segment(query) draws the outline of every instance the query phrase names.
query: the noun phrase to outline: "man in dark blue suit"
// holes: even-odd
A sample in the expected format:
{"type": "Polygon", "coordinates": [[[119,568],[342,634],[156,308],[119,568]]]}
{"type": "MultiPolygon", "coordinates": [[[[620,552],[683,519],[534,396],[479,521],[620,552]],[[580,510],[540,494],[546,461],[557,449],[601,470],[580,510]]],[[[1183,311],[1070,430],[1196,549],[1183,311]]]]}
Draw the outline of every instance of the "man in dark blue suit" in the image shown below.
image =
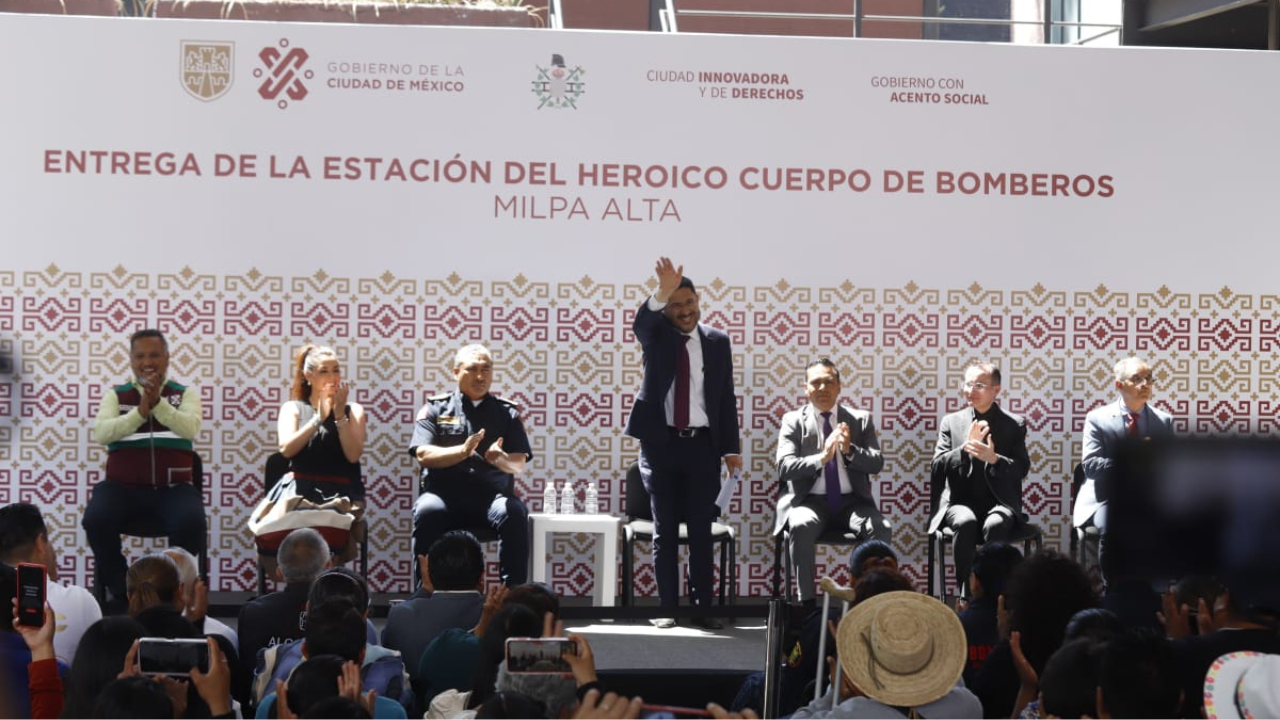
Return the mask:
{"type": "MultiPolygon", "coordinates": [[[[731,474],[741,472],[742,463],[730,340],[724,332],[701,324],[698,297],[694,284],[665,256],[655,266],[659,289],[640,306],[632,326],[644,355],[644,377],[626,428],[626,434],[641,441],[640,470],[650,496],[655,528],[654,541],[655,571],[662,608],[675,608],[679,599],[678,532],[680,522],[686,523],[689,543],[689,581],[692,604],[704,607],[711,605],[713,573],[711,523],[720,512],[714,503],[720,488],[721,459],[731,474]]],[[[715,618],[696,618],[693,623],[708,630],[722,627],[715,618]]],[[[652,622],[661,629],[675,626],[674,619],[660,618],[652,622]]]]}

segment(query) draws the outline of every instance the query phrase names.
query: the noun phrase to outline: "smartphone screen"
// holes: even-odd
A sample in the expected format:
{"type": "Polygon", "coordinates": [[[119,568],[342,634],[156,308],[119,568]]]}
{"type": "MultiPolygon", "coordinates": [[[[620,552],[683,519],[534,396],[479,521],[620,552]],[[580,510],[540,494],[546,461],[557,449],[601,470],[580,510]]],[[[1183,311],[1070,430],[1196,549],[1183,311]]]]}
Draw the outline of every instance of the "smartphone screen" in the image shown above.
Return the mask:
{"type": "Polygon", "coordinates": [[[506,642],[506,665],[508,673],[517,674],[543,673],[572,674],[572,669],[564,657],[568,655],[576,655],[576,644],[568,638],[509,638],[506,642]]]}
{"type": "Polygon", "coordinates": [[[18,623],[28,627],[41,627],[44,622],[44,610],[46,594],[45,568],[40,565],[21,563],[18,568],[18,623]]]}
{"type": "Polygon", "coordinates": [[[188,676],[194,667],[206,673],[209,667],[208,648],[205,638],[193,639],[143,638],[139,642],[138,659],[139,671],[145,675],[188,676]]]}

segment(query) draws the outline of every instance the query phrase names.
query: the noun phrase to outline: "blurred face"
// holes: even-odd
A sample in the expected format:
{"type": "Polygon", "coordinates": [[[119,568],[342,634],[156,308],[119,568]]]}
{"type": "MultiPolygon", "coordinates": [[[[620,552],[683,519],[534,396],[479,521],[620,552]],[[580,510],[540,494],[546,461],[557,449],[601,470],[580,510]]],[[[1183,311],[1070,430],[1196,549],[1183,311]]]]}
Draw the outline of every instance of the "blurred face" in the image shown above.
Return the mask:
{"type": "Polygon", "coordinates": [[[328,358],[320,361],[314,370],[303,373],[311,387],[313,393],[334,388],[341,382],[341,370],[337,358],[328,358]]]}
{"type": "Polygon", "coordinates": [[[810,368],[806,373],[806,393],[813,406],[820,412],[829,412],[837,405],[841,390],[841,384],[834,369],[821,365],[810,368]]]}
{"type": "Polygon", "coordinates": [[[491,356],[486,353],[475,352],[463,358],[454,368],[455,376],[460,391],[469,398],[473,400],[480,400],[488,394],[491,386],[493,369],[491,356]]]}
{"type": "Polygon", "coordinates": [[[983,413],[990,409],[1000,391],[1000,386],[993,383],[991,375],[982,371],[978,368],[970,367],[965,373],[962,391],[968,403],[976,412],[983,413]]]}
{"type": "Polygon", "coordinates": [[[144,337],[136,340],[132,345],[130,353],[131,363],[131,368],[135,378],[154,378],[162,380],[166,377],[169,360],[169,355],[164,343],[159,337],[144,337]]]}
{"type": "Polygon", "coordinates": [[[1140,410],[1145,404],[1151,400],[1153,388],[1153,377],[1151,368],[1144,363],[1136,362],[1128,364],[1122,380],[1117,380],[1115,384],[1126,406],[1131,410],[1140,410]]]}
{"type": "Polygon", "coordinates": [[[663,309],[664,316],[681,332],[688,333],[695,329],[700,317],[700,312],[697,294],[688,288],[678,288],[669,298],[667,304],[663,309]]]}
{"type": "Polygon", "coordinates": [[[865,575],[872,570],[887,570],[898,571],[898,563],[896,558],[888,556],[871,557],[864,560],[861,570],[861,575],[865,575]]]}

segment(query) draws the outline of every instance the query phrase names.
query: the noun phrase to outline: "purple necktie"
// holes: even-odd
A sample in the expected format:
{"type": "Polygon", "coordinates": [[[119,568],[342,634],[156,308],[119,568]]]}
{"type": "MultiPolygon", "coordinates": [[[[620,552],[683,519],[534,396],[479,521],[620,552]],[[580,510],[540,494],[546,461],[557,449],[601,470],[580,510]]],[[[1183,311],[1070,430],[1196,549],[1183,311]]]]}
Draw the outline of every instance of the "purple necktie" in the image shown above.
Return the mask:
{"type": "Polygon", "coordinates": [[[1127,416],[1127,433],[1128,437],[1134,438],[1138,437],[1139,433],[1138,425],[1139,413],[1135,412],[1129,412],[1127,416]]]}
{"type": "Polygon", "coordinates": [[[677,430],[685,430],[689,425],[690,385],[690,360],[687,344],[691,338],[687,335],[683,335],[677,364],[674,397],[674,424],[677,430]]]}
{"type": "MultiPolygon", "coordinates": [[[[824,466],[824,473],[827,502],[832,516],[836,515],[839,511],[841,503],[841,491],[838,465],[839,453],[837,452],[824,466]]],[[[823,412],[823,434],[824,440],[832,434],[832,427],[830,419],[831,412],[823,412]]]]}

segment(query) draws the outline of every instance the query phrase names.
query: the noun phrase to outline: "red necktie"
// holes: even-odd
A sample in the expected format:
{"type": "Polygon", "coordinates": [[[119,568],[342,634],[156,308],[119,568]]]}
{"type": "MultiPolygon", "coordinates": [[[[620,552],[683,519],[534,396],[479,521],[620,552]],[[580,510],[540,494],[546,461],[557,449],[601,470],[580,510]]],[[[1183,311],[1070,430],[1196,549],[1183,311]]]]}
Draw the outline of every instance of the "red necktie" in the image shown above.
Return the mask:
{"type": "Polygon", "coordinates": [[[1135,412],[1129,412],[1127,416],[1127,435],[1132,438],[1136,438],[1139,434],[1138,423],[1139,413],[1135,412]]]}
{"type": "Polygon", "coordinates": [[[677,363],[674,396],[674,424],[677,430],[685,430],[689,425],[690,387],[690,360],[687,344],[691,338],[687,335],[681,335],[682,342],[677,363]]]}
{"type": "MultiPolygon", "coordinates": [[[[826,495],[828,506],[832,515],[836,515],[839,511],[841,503],[841,491],[838,466],[838,452],[824,466],[824,472],[826,495]]],[[[832,429],[830,418],[832,412],[821,413],[824,418],[823,427],[824,439],[830,436],[832,429]]]]}

